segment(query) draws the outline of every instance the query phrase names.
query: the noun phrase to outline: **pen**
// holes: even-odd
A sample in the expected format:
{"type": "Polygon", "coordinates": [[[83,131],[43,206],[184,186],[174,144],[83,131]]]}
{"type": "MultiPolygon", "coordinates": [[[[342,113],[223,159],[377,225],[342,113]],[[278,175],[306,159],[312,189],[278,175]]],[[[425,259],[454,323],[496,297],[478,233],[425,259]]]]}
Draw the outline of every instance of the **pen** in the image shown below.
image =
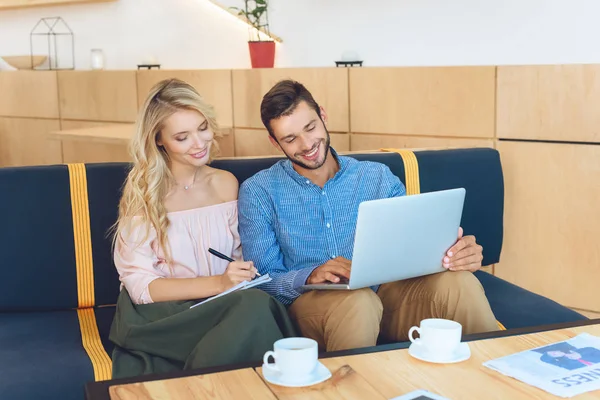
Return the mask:
{"type": "MultiPolygon", "coordinates": [[[[235,260],[215,250],[211,248],[209,248],[208,251],[212,254],[219,258],[226,260],[230,262],[234,262],[235,260]]],[[[261,275],[257,270],[256,274],[257,276],[261,276],[261,275]]]]}

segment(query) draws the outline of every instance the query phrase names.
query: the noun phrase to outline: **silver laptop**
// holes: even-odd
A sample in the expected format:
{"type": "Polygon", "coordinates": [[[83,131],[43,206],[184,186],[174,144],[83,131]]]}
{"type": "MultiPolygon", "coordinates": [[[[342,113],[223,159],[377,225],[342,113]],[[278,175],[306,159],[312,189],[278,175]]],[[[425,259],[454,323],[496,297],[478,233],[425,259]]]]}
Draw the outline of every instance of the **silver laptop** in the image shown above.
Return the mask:
{"type": "Polygon", "coordinates": [[[446,271],[441,262],[448,249],[456,242],[461,220],[465,196],[465,188],[454,189],[364,202],[359,205],[350,277],[347,282],[302,285],[302,289],[352,290],[446,271]]]}

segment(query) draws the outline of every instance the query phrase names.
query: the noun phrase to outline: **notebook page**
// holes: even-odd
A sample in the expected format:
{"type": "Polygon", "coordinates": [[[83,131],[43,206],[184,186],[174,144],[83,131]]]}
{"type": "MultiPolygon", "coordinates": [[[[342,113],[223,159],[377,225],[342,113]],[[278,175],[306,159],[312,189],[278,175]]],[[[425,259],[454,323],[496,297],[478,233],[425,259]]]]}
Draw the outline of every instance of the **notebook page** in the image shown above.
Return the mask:
{"type": "Polygon", "coordinates": [[[244,281],[221,293],[200,302],[191,306],[190,308],[193,308],[199,305],[215,299],[226,295],[234,291],[247,289],[270,281],[272,280],[267,273],[264,275],[251,281],[244,281]]]}

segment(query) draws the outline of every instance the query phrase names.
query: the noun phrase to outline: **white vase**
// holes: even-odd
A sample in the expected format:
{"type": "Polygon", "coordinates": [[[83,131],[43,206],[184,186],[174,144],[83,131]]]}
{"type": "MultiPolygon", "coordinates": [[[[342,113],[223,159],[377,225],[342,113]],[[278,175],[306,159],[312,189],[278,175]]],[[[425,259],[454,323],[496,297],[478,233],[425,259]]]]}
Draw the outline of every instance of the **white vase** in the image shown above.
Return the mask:
{"type": "Polygon", "coordinates": [[[100,49],[92,49],[91,52],[91,69],[94,70],[100,70],[104,69],[104,54],[102,50],[100,49]]]}

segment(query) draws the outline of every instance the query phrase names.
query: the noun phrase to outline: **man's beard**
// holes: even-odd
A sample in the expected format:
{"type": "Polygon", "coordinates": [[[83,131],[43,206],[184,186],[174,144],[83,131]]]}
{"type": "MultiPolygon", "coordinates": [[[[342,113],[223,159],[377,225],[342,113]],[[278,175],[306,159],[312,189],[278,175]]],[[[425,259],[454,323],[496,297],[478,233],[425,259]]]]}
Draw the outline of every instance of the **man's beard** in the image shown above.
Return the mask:
{"type": "MultiPolygon", "coordinates": [[[[322,143],[325,151],[325,155],[322,162],[318,164],[312,165],[308,165],[294,157],[292,157],[284,151],[282,150],[288,159],[294,164],[305,169],[314,170],[320,168],[326,161],[329,153],[330,145],[330,136],[328,131],[326,129],[326,138],[322,139],[320,143],[322,143]]],[[[309,150],[308,152],[315,150],[313,149],[309,150]]]]}

